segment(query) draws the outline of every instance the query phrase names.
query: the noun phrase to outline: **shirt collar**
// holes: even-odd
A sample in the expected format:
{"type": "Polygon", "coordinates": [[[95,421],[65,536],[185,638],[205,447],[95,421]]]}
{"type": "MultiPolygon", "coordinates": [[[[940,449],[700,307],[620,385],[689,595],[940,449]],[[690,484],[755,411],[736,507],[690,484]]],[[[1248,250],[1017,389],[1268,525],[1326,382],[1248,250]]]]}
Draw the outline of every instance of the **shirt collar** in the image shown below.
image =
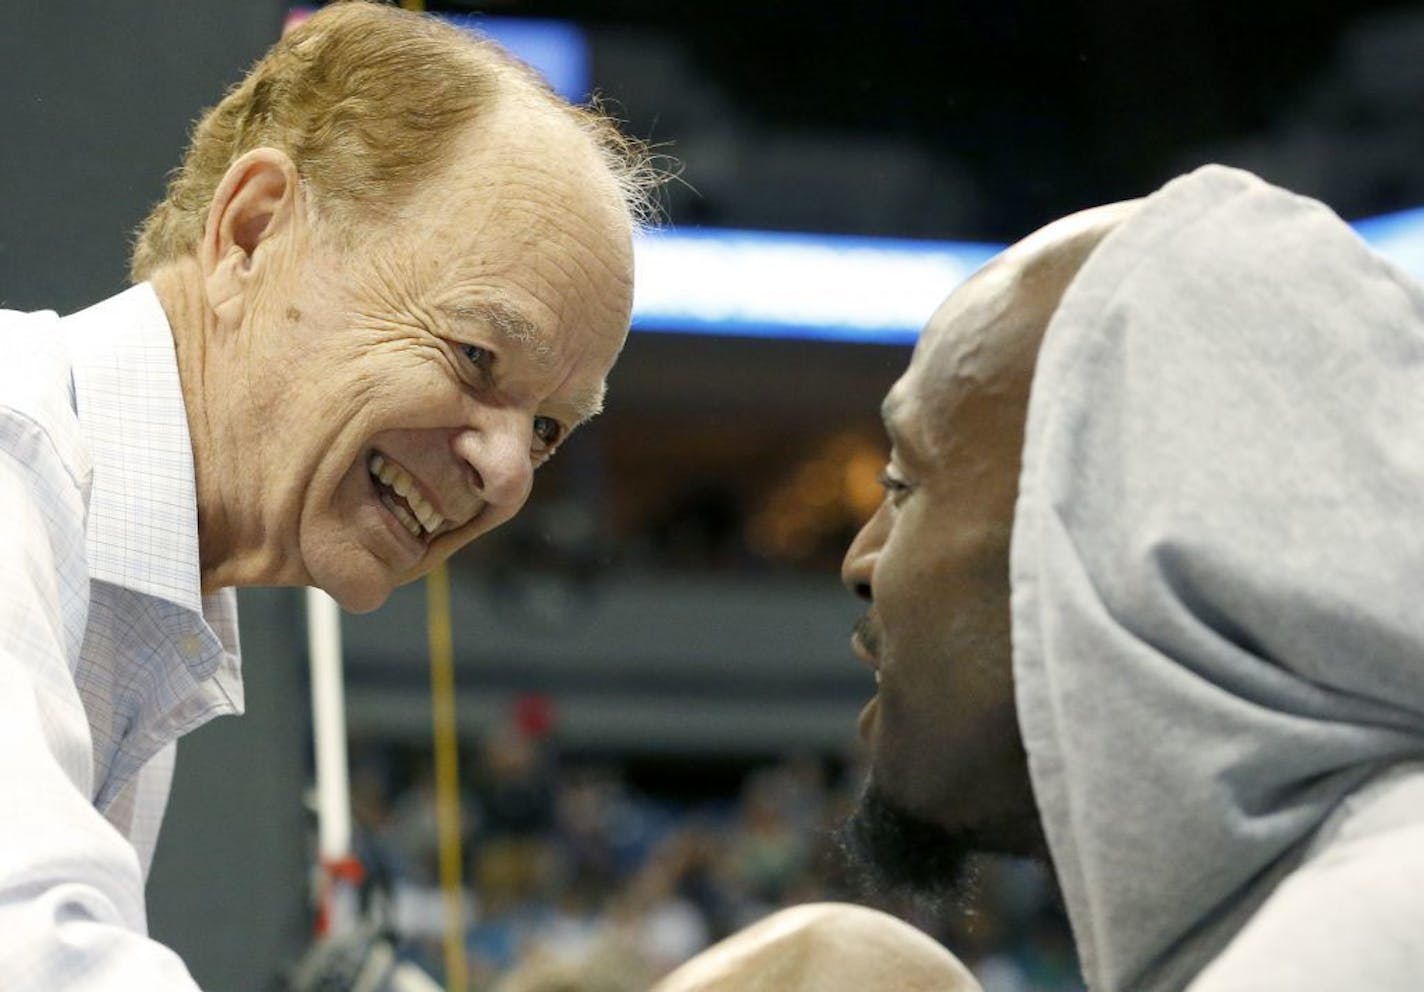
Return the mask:
{"type": "MultiPolygon", "coordinates": [[[[69,353],[77,421],[90,455],[92,476],[85,535],[89,578],[172,604],[171,622],[172,654],[192,678],[188,689],[146,718],[153,748],[222,713],[243,711],[243,694],[236,597],[232,588],[202,594],[194,458],[171,328],[153,287],[141,284],[61,321],[61,337],[69,353]]],[[[146,761],[147,750],[134,752],[146,761]]]]}
{"type": "Polygon", "coordinates": [[[61,321],[72,364],[77,417],[92,458],[93,478],[86,538],[90,577],[163,599],[199,614],[203,612],[193,454],[171,330],[155,291],[145,282],[61,321]]]}

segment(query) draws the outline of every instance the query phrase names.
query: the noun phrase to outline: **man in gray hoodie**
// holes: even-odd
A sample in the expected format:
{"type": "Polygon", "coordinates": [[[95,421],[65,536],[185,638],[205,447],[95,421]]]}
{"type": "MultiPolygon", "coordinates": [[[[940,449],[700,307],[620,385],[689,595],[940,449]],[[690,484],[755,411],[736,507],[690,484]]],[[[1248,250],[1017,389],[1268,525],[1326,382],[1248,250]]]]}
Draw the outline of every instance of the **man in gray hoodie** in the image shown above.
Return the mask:
{"type": "Polygon", "coordinates": [[[845,583],[870,604],[853,642],[876,676],[877,693],[860,720],[872,767],[863,804],[844,832],[849,848],[888,881],[924,886],[949,879],[968,850],[1049,854],[1064,896],[1091,991],[1283,992],[1306,989],[1424,989],[1424,612],[1417,604],[1424,557],[1424,290],[1379,259],[1328,209],[1233,170],[1208,166],[1142,201],[1075,215],[1016,245],[952,295],[935,315],[883,409],[893,449],[883,479],[887,497],[846,554],[845,583]]]}

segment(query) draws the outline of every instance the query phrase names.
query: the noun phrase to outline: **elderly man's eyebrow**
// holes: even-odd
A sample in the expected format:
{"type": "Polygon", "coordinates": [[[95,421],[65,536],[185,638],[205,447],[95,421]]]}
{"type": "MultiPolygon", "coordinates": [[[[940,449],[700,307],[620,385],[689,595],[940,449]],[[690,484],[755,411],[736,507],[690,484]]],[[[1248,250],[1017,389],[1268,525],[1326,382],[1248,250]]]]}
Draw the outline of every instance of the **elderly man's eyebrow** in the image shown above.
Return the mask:
{"type": "MultiPolygon", "coordinates": [[[[505,344],[522,348],[536,364],[546,365],[552,350],[532,322],[516,309],[498,300],[487,300],[469,303],[442,304],[439,309],[449,318],[457,322],[476,323],[494,330],[505,344]]],[[[570,428],[592,419],[603,410],[607,384],[600,382],[597,387],[571,399],[566,408],[570,428]]]]}
{"type": "Polygon", "coordinates": [[[507,345],[520,347],[536,364],[545,365],[552,350],[543,338],[534,323],[516,309],[498,300],[489,300],[467,303],[441,305],[440,310],[450,319],[459,322],[480,324],[493,330],[507,345]]]}

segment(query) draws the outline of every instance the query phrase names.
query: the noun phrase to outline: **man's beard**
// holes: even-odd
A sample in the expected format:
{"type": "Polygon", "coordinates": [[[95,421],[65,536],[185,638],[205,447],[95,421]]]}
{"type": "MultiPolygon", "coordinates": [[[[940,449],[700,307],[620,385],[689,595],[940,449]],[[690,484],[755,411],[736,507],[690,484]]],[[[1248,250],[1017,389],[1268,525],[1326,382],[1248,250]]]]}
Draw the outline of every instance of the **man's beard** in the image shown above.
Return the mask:
{"type": "Polygon", "coordinates": [[[952,830],[914,815],[888,799],[872,780],[867,783],[855,812],[834,832],[838,873],[859,900],[883,908],[909,903],[937,918],[958,911],[969,911],[975,898],[978,875],[976,856],[986,849],[975,832],[952,830]]]}

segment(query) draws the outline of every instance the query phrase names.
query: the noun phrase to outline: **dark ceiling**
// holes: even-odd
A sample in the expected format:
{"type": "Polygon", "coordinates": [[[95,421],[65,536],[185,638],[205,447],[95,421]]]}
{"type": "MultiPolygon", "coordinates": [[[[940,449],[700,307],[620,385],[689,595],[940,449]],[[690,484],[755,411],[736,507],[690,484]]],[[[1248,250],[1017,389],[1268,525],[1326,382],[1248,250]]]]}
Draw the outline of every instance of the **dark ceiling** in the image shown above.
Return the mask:
{"type": "MultiPolygon", "coordinates": [[[[1382,156],[1379,144],[1401,145],[1398,128],[1419,139],[1424,112],[1424,5],[1393,0],[1236,2],[1081,0],[960,0],[946,3],[728,2],[717,4],[655,0],[510,0],[479,5],[489,13],[568,17],[599,29],[639,30],[679,45],[701,75],[764,133],[833,133],[846,142],[870,140],[912,147],[960,179],[955,187],[971,205],[930,222],[953,225],[955,232],[907,229],[899,233],[1007,239],[1077,207],[1147,192],[1176,173],[1208,159],[1234,160],[1329,201],[1344,214],[1359,215],[1424,204],[1424,145],[1382,156]],[[1317,132],[1340,138],[1339,158],[1361,153],[1356,164],[1319,163],[1317,132]]],[[[626,94],[614,91],[634,124],[661,125],[657,136],[682,144],[689,135],[669,132],[682,92],[626,94]]],[[[695,220],[745,222],[714,207],[693,210],[695,220]]],[[[884,218],[892,228],[921,226],[914,210],[884,218]]],[[[768,226],[806,226],[806,217],[770,218],[768,226]]],[[[688,155],[689,179],[697,186],[699,163],[688,155]]],[[[432,4],[432,9],[470,9],[471,4],[432,4]]]]}

